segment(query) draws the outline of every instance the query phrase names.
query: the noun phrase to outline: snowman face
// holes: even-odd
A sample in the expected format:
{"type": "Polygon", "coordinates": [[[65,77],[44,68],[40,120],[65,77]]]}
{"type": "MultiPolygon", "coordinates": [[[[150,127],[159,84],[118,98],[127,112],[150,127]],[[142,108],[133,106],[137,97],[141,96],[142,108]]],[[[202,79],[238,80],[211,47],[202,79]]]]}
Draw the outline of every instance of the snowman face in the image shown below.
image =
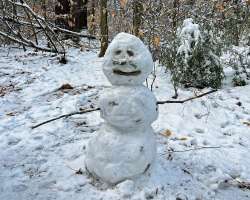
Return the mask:
{"type": "Polygon", "coordinates": [[[146,47],[139,38],[129,34],[125,33],[119,33],[114,39],[109,46],[106,52],[104,59],[103,69],[104,73],[109,80],[113,85],[138,85],[143,83],[148,75],[151,73],[153,66],[153,62],[152,57],[150,53],[146,47]]]}

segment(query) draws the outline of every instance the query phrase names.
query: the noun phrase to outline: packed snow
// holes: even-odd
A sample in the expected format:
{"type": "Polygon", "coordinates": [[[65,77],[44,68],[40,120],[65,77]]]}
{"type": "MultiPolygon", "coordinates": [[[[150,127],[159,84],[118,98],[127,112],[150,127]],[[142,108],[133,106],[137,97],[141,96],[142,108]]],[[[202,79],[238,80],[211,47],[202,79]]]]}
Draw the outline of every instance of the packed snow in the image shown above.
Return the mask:
{"type": "Polygon", "coordinates": [[[151,126],[152,122],[156,120],[158,115],[158,109],[156,99],[150,90],[146,87],[142,85],[146,78],[153,69],[153,60],[146,46],[142,44],[139,38],[127,33],[119,33],[110,44],[104,57],[104,62],[103,69],[107,77],[113,85],[109,90],[104,90],[104,94],[100,96],[100,106],[101,116],[104,120],[104,123],[98,132],[91,138],[86,150],[87,152],[85,162],[87,171],[108,183],[115,184],[135,177],[147,171],[151,167],[152,163],[155,159],[156,151],[156,145],[155,134],[151,126]]]}
{"type": "MultiPolygon", "coordinates": [[[[98,111],[69,117],[57,120],[33,129],[31,127],[46,120],[81,109],[96,107],[100,94],[111,87],[102,70],[103,58],[98,58],[96,52],[83,52],[76,49],[70,49],[68,55],[68,63],[64,65],[59,63],[59,57],[43,53],[30,51],[24,52],[19,49],[9,49],[1,47],[0,52],[0,184],[0,200],[14,200],[18,199],[27,200],[69,199],[80,200],[109,200],[126,199],[139,200],[144,199],[181,200],[248,200],[250,196],[250,191],[244,183],[250,183],[250,126],[250,84],[243,87],[232,87],[228,77],[225,81],[222,89],[209,95],[181,104],[167,104],[159,105],[159,117],[152,125],[157,137],[157,155],[154,166],[143,175],[135,179],[125,181],[113,186],[104,183],[91,176],[85,171],[84,164],[87,143],[94,137],[103,123],[98,111]],[[72,87],[61,87],[68,83],[72,87]]],[[[171,84],[169,75],[163,67],[157,66],[156,71],[156,78],[153,88],[153,92],[158,100],[170,99],[174,92],[171,84]]],[[[179,99],[184,99],[209,90],[181,89],[179,93],[179,99]]],[[[232,70],[228,68],[225,75],[232,74],[232,70]]],[[[147,82],[152,83],[150,77],[147,82]]]]}

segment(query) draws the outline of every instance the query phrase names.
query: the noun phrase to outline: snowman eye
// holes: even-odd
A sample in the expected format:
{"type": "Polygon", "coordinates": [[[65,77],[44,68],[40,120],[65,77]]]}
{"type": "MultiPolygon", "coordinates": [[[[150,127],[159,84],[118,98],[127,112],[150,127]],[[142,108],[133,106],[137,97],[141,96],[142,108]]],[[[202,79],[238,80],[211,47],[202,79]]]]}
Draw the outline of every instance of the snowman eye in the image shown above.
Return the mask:
{"type": "Polygon", "coordinates": [[[121,54],[121,50],[116,50],[115,53],[115,55],[117,55],[121,54]]]}
{"type": "Polygon", "coordinates": [[[134,52],[130,50],[127,50],[127,54],[131,57],[134,56],[134,52]]]}

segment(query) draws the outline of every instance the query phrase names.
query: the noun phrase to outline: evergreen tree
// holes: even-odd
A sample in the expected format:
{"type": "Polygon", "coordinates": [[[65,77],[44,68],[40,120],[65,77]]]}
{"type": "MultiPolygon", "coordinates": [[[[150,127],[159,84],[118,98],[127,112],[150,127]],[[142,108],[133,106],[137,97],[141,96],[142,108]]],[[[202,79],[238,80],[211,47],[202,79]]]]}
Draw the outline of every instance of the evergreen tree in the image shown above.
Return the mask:
{"type": "Polygon", "coordinates": [[[193,23],[193,21],[190,17],[189,19],[184,20],[182,28],[179,31],[178,38],[180,45],[177,51],[177,57],[175,65],[175,68],[172,69],[172,80],[175,88],[181,84],[187,87],[195,87],[201,89],[205,87],[219,88],[221,85],[223,77],[223,69],[220,63],[219,57],[214,53],[216,48],[213,39],[210,34],[206,33],[201,34],[198,24],[193,23]]]}

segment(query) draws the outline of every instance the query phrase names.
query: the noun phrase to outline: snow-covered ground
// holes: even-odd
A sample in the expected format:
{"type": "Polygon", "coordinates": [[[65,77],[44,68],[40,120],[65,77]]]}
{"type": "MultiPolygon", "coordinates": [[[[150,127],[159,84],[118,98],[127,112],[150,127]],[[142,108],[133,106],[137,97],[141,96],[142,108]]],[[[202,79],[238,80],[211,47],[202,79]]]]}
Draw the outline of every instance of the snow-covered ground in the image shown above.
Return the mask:
{"type": "MultiPolygon", "coordinates": [[[[71,49],[68,56],[69,62],[65,65],[58,63],[58,57],[53,57],[49,54],[29,52],[13,49],[0,48],[0,200],[48,200],[52,199],[97,200],[107,200],[130,199],[136,200],[151,199],[174,200],[250,200],[250,191],[246,184],[250,182],[250,85],[242,87],[231,87],[227,79],[221,91],[181,104],[167,104],[159,105],[159,119],[153,124],[157,137],[158,149],[156,163],[144,175],[134,180],[129,180],[114,186],[109,186],[87,175],[84,168],[85,147],[89,139],[93,137],[102,122],[98,111],[57,120],[34,129],[30,127],[51,118],[75,111],[81,108],[91,108],[97,106],[98,96],[110,85],[103,74],[101,67],[102,61],[95,52],[82,52],[75,49],[71,49]],[[64,84],[70,84],[74,89],[58,89],[64,84]]],[[[173,94],[173,89],[171,85],[169,75],[165,73],[163,68],[157,67],[157,77],[153,90],[158,100],[169,100],[173,94]]],[[[208,90],[198,91],[191,89],[180,90],[179,99],[183,99],[208,90]]]]}

